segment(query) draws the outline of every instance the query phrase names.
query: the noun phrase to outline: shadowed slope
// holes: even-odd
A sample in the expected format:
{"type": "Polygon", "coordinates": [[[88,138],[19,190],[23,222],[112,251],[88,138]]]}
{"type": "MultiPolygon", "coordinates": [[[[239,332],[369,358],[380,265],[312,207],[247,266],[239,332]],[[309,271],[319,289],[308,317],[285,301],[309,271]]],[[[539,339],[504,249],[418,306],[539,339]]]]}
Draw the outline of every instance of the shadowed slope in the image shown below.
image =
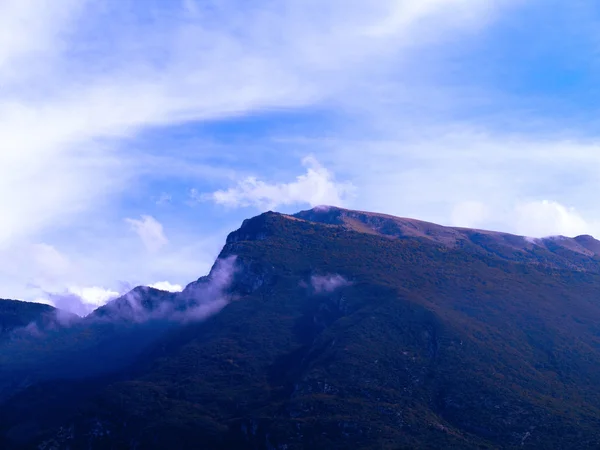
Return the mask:
{"type": "Polygon", "coordinates": [[[35,303],[31,303],[13,300],[0,299],[0,339],[5,336],[10,332],[18,328],[27,326],[31,323],[40,320],[56,311],[52,306],[35,303]]]}

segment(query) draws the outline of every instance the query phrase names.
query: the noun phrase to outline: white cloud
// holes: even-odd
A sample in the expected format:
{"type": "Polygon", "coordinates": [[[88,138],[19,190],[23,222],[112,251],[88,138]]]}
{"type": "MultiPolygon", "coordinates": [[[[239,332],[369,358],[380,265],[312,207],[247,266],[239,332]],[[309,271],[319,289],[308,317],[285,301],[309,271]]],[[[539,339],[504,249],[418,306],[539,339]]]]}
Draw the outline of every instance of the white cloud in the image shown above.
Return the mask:
{"type": "Polygon", "coordinates": [[[125,219],[132,229],[140,238],[149,252],[156,252],[162,249],[169,242],[164,233],[162,224],[152,217],[147,215],[143,215],[140,220],[136,219],[125,219]]]}
{"type": "Polygon", "coordinates": [[[476,201],[464,201],[456,205],[453,209],[451,215],[451,224],[455,226],[471,228],[478,228],[485,224],[489,218],[490,212],[488,208],[484,203],[476,201]]]}
{"type": "Polygon", "coordinates": [[[311,155],[302,160],[303,166],[307,168],[306,173],[297,177],[295,181],[288,183],[268,183],[251,176],[238,183],[236,187],[225,190],[216,191],[206,197],[217,203],[230,207],[246,207],[251,206],[261,209],[273,209],[283,205],[289,205],[308,204],[312,206],[323,205],[342,206],[354,192],[355,188],[350,182],[337,182],[333,174],[324,167],[311,155]]]}
{"type": "Polygon", "coordinates": [[[180,292],[183,290],[183,286],[177,284],[173,284],[167,281],[161,281],[163,282],[158,282],[148,285],[149,287],[160,290],[170,292],[180,292]]]}
{"type": "Polygon", "coordinates": [[[356,208],[415,218],[447,225],[472,227],[534,235],[576,233],[584,229],[598,236],[595,225],[600,219],[592,193],[600,190],[600,145],[594,140],[568,139],[564,136],[542,137],[537,135],[517,134],[508,135],[479,128],[457,124],[453,126],[420,127],[418,136],[407,130],[383,130],[376,136],[352,139],[305,139],[292,143],[300,151],[305,148],[317,152],[333,171],[346,174],[357,187],[357,195],[351,204],[356,208]],[[548,220],[544,228],[540,223],[534,226],[519,218],[517,206],[549,198],[549,205],[538,207],[556,220],[548,220]],[[563,205],[568,214],[575,214],[589,224],[586,229],[579,220],[557,219],[563,216],[553,203],[563,205]]]}
{"type": "Polygon", "coordinates": [[[39,302],[50,304],[61,310],[67,311],[80,316],[84,316],[90,313],[99,307],[120,296],[118,292],[98,287],[84,287],[72,286],[63,292],[57,293],[47,292],[44,297],[35,299],[39,302]]]}
{"type": "Polygon", "coordinates": [[[536,201],[522,201],[509,208],[498,208],[494,209],[482,202],[462,202],[455,206],[452,215],[452,225],[473,228],[495,228],[501,231],[510,232],[532,238],[537,238],[560,235],[573,237],[584,234],[592,234],[600,238],[600,223],[586,220],[581,215],[575,208],[565,206],[556,201],[542,200],[536,201]],[[498,225],[495,227],[489,227],[490,222],[498,225]]]}
{"type": "Polygon", "coordinates": [[[566,207],[557,202],[553,201],[544,200],[542,201],[534,201],[519,203],[515,209],[515,229],[519,230],[519,233],[531,237],[543,237],[555,235],[561,235],[572,237],[579,235],[592,233],[600,238],[600,228],[596,225],[589,223],[573,208],[566,207]]]}
{"type": "Polygon", "coordinates": [[[120,294],[117,292],[99,287],[69,287],[69,292],[78,296],[86,304],[91,305],[96,307],[101,306],[107,303],[108,301],[118,297],[120,294]]]}

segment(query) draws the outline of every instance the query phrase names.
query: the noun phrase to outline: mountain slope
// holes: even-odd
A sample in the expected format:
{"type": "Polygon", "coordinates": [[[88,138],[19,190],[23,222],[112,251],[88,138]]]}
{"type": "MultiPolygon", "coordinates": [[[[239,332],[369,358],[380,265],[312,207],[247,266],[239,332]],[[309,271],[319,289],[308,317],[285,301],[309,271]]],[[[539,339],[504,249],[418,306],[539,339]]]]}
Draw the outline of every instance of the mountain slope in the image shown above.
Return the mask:
{"type": "Polygon", "coordinates": [[[348,210],[332,207],[323,207],[297,213],[294,217],[314,222],[332,225],[338,225],[358,232],[374,234],[391,238],[414,239],[429,241],[454,249],[458,248],[485,254],[489,254],[513,261],[526,262],[570,269],[600,271],[600,242],[591,236],[586,235],[570,238],[563,236],[553,236],[541,239],[524,237],[502,232],[443,226],[427,222],[375,213],[348,210]]]}
{"type": "MultiPolygon", "coordinates": [[[[299,213],[296,217],[269,213],[248,220],[229,236],[218,261],[235,258],[236,271],[224,290],[230,301],[219,313],[202,322],[184,321],[161,332],[118,378],[88,379],[76,383],[55,381],[30,387],[0,406],[0,431],[5,449],[44,441],[46,448],[230,448],[266,449],[421,448],[597,448],[600,444],[600,307],[597,300],[600,276],[592,239],[576,238],[586,253],[560,240],[544,240],[541,245],[517,236],[473,230],[455,229],[371,214],[332,209],[299,213]],[[61,398],[74,398],[87,391],[86,400],[59,414],[45,415],[61,398]]],[[[205,286],[211,275],[189,286],[205,286]]],[[[162,301],[179,303],[175,296],[162,301]]],[[[204,296],[215,292],[201,289],[204,296]]]]}
{"type": "Polygon", "coordinates": [[[7,338],[9,333],[15,330],[43,320],[53,314],[56,310],[52,306],[36,303],[32,303],[13,300],[0,299],[0,339],[7,338]]]}

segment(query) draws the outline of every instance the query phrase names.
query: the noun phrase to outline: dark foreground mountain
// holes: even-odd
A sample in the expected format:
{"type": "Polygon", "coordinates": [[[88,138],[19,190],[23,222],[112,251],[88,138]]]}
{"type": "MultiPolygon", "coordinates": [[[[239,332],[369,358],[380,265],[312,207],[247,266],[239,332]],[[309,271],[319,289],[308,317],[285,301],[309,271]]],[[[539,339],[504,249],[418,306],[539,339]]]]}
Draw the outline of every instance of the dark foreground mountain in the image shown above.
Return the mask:
{"type": "Polygon", "coordinates": [[[0,448],[77,449],[393,449],[600,448],[600,257],[600,242],[588,236],[537,240],[487,231],[449,228],[408,219],[323,207],[289,216],[269,212],[247,221],[229,237],[211,273],[176,295],[140,288],[82,320],[33,335],[12,333],[0,346],[0,379],[9,394],[0,398],[0,448]]]}
{"type": "Polygon", "coordinates": [[[32,324],[43,322],[49,316],[54,314],[55,308],[43,304],[0,299],[0,339],[5,339],[14,331],[32,324]]]}

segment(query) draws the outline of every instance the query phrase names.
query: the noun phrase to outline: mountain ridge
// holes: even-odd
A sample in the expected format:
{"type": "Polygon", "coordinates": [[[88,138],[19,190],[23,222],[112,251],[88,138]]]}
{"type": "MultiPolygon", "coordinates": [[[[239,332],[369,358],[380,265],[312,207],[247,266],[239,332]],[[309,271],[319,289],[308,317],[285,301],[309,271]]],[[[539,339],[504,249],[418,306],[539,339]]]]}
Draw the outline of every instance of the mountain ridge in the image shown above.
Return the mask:
{"type": "Polygon", "coordinates": [[[493,236],[499,239],[512,242],[516,245],[518,240],[523,240],[523,248],[529,248],[537,243],[559,240],[569,242],[575,252],[590,255],[600,254],[600,241],[589,235],[581,235],[572,238],[560,235],[536,238],[500,231],[465,227],[447,226],[412,218],[407,218],[386,214],[347,209],[330,206],[321,206],[309,210],[301,211],[291,216],[293,217],[315,222],[346,226],[358,232],[374,232],[378,234],[396,237],[424,237],[443,244],[455,244],[451,238],[467,240],[469,235],[478,234],[493,236]],[[356,221],[367,227],[367,229],[357,225],[356,221]]]}

